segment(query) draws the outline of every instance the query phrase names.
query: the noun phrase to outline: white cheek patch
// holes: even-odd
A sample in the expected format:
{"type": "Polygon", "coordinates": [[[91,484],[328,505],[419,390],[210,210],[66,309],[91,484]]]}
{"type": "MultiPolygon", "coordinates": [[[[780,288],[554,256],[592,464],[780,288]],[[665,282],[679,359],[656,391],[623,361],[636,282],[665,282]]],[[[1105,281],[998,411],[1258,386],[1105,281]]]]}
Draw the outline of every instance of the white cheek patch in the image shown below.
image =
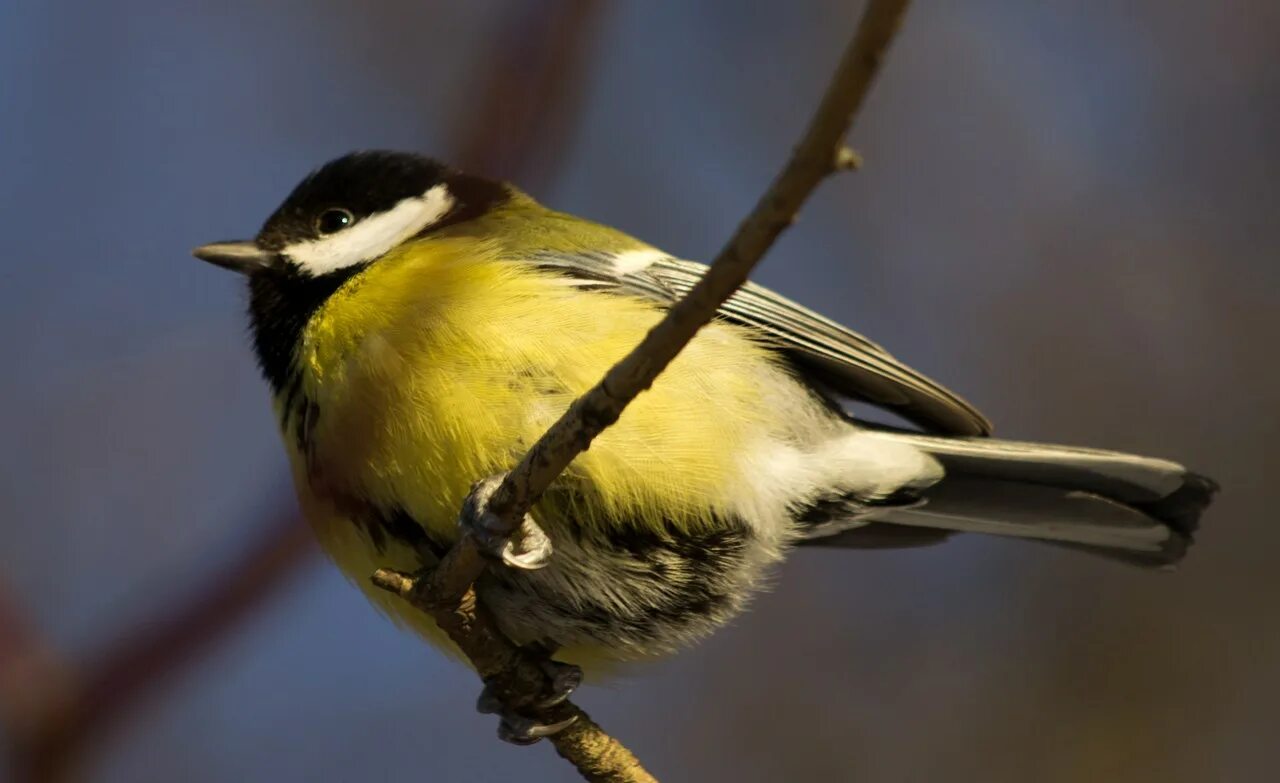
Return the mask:
{"type": "Polygon", "coordinates": [[[304,271],[315,277],[357,264],[373,260],[442,219],[453,208],[455,201],[444,183],[434,186],[418,197],[403,199],[389,210],[363,218],[350,227],[320,238],[297,243],[286,247],[281,251],[304,271]]]}
{"type": "Polygon", "coordinates": [[[668,258],[669,254],[653,248],[630,250],[616,254],[612,260],[614,273],[620,276],[636,273],[642,271],[660,259],[668,258]]]}

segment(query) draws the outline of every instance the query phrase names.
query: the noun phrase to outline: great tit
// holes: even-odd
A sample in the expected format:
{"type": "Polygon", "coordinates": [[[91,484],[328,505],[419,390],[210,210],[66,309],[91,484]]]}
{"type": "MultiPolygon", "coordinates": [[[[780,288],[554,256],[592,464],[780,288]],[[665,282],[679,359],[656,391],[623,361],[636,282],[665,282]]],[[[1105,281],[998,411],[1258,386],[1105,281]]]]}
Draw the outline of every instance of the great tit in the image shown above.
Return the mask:
{"type": "MultiPolygon", "coordinates": [[[[605,664],[669,653],[704,637],[736,615],[765,584],[772,566],[798,545],[862,548],[930,545],[960,531],[1038,539],[1147,566],[1170,566],[1182,558],[1216,485],[1174,462],[1113,452],[992,439],[989,421],[971,405],[858,334],[758,285],[747,283],[659,378],[564,472],[531,513],[553,542],[555,555],[543,570],[489,569],[477,589],[503,631],[516,643],[556,650],[562,660],[605,664]],[[842,406],[848,399],[870,403],[900,416],[919,429],[895,428],[857,420],[842,406]]],[[[438,643],[448,644],[429,618],[369,584],[378,567],[412,571],[455,541],[459,509],[473,481],[508,470],[566,407],[632,347],[705,270],[611,228],[546,208],[518,189],[413,154],[376,151],[346,154],[304,178],[252,240],[204,245],[194,255],[247,276],[253,348],[271,392],[303,512],[331,559],[384,611],[438,643]]]]}

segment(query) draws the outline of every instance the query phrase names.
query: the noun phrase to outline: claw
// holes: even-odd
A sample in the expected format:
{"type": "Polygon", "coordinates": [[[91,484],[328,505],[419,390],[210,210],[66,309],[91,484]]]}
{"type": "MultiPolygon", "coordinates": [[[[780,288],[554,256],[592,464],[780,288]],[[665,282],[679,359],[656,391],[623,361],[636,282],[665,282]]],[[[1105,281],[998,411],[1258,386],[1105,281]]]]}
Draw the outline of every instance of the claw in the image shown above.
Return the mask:
{"type": "Polygon", "coordinates": [[[466,499],[459,524],[467,529],[486,553],[510,567],[525,570],[538,570],[549,564],[553,553],[552,541],[527,513],[515,533],[509,536],[496,532],[498,520],[488,512],[488,502],[503,479],[499,476],[493,476],[477,482],[466,499]]]}
{"type": "Polygon", "coordinates": [[[547,691],[545,696],[528,709],[532,716],[508,707],[499,695],[499,690],[495,682],[487,681],[477,701],[477,711],[483,714],[497,714],[501,718],[498,733],[500,738],[513,744],[528,745],[564,730],[574,722],[575,716],[556,722],[544,723],[537,718],[538,714],[562,704],[582,683],[583,673],[580,667],[552,660],[549,656],[554,649],[540,643],[531,643],[522,648],[523,652],[541,669],[547,680],[547,691]]]}
{"type": "MultiPolygon", "coordinates": [[[[546,737],[552,736],[567,728],[575,722],[576,716],[552,723],[543,723],[536,719],[507,708],[498,697],[492,685],[486,684],[477,702],[477,710],[483,714],[496,714],[500,716],[498,735],[504,741],[518,745],[531,745],[546,737]]],[[[544,709],[562,702],[568,695],[567,691],[557,699],[540,704],[536,709],[544,709]]]]}
{"type": "MultiPolygon", "coordinates": [[[[547,659],[539,663],[549,681],[549,689],[545,697],[533,705],[534,710],[545,710],[563,703],[583,682],[583,672],[578,666],[547,659]]],[[[495,685],[490,682],[485,684],[477,700],[476,709],[480,714],[505,714],[509,711],[498,694],[495,685]]]]}
{"type": "Polygon", "coordinates": [[[552,736],[566,729],[576,721],[576,715],[554,723],[544,724],[520,715],[504,714],[499,725],[498,732],[499,739],[517,745],[531,745],[544,738],[552,736]]]}
{"type": "Polygon", "coordinates": [[[553,552],[553,547],[550,539],[546,534],[527,514],[516,534],[504,542],[501,551],[501,559],[507,566],[524,570],[537,570],[549,565],[553,552]]]}
{"type": "Polygon", "coordinates": [[[548,658],[542,661],[541,665],[550,680],[551,690],[547,697],[536,706],[540,709],[546,709],[563,703],[581,684],[583,680],[583,672],[581,668],[575,665],[555,661],[548,658]]]}

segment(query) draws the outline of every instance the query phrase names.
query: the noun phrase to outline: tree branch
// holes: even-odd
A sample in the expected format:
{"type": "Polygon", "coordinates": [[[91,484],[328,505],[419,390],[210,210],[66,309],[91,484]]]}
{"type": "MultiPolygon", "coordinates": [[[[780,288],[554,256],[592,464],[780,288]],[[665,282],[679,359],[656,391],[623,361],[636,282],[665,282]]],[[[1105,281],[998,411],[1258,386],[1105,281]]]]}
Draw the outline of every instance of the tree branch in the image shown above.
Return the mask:
{"type": "MultiPolygon", "coordinates": [[[[856,166],[859,157],[842,143],[907,9],[910,0],[871,0],[805,133],[788,163],[691,292],[675,304],[634,350],[610,369],[601,382],[575,401],[505,477],[487,505],[487,524],[496,535],[513,535],[533,504],[574,458],[588,448],[593,439],[617,420],[630,401],[652,384],[661,372],[738,288],[781,233],[793,223],[802,204],[828,174],[856,166]]],[[[437,567],[413,577],[382,570],[373,576],[374,582],[432,615],[510,708],[530,708],[547,689],[546,675],[502,635],[492,617],[477,600],[474,585],[488,563],[474,537],[464,534],[437,567]]],[[[577,714],[579,721],[551,739],[559,753],[574,764],[586,780],[618,782],[654,780],[627,751],[567,700],[545,716],[549,723],[577,714]]]]}

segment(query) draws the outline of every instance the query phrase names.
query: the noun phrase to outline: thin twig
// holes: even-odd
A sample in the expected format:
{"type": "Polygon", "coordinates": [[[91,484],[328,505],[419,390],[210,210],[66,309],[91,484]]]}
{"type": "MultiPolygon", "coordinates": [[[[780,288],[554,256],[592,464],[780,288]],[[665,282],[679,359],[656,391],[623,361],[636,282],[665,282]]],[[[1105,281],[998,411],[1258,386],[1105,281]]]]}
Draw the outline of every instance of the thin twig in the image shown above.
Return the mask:
{"type": "MultiPolygon", "coordinates": [[[[495,620],[478,600],[474,588],[469,588],[455,604],[445,605],[436,600],[429,576],[411,576],[388,570],[379,570],[372,577],[374,584],[400,596],[420,610],[428,613],[468,657],[480,676],[506,705],[517,710],[529,708],[547,692],[548,683],[545,672],[519,650],[498,628],[495,620]]],[[[557,752],[574,766],[584,779],[596,783],[657,783],[656,779],[644,769],[637,757],[620,742],[608,734],[576,705],[566,701],[539,716],[549,724],[574,719],[571,726],[550,738],[557,752]]]]}
{"type": "Polygon", "coordinates": [[[505,525],[495,533],[513,534],[532,505],[577,455],[586,450],[598,434],[615,422],[629,402],[648,387],[702,326],[711,320],[720,306],[738,289],[781,232],[794,222],[800,208],[822,179],[848,163],[843,140],[870,87],[889,44],[899,25],[910,0],[871,0],[865,13],[807,130],[790,161],[693,289],[647,334],[638,347],[611,368],[602,381],[575,402],[502,481],[487,509],[505,525]]]}
{"type": "MultiPolygon", "coordinates": [[[[595,437],[618,419],[628,403],[652,384],[659,374],[739,287],[784,229],[791,225],[804,201],[827,175],[855,166],[859,158],[842,143],[907,9],[910,0],[871,0],[805,133],[786,166],[692,290],[671,308],[633,351],[611,368],[600,383],[574,402],[502,481],[486,510],[500,521],[496,533],[513,534],[532,505],[577,455],[584,451],[595,437]]],[[[505,639],[484,607],[477,602],[474,586],[487,564],[475,539],[464,534],[436,568],[416,578],[382,570],[374,576],[375,583],[398,594],[432,616],[475,665],[485,682],[499,685],[509,707],[530,706],[546,690],[545,676],[505,639]]],[[[653,781],[631,754],[584,716],[579,723],[551,739],[559,752],[573,763],[586,780],[653,781]],[[615,764],[592,749],[622,749],[622,759],[615,764]]],[[[567,701],[546,718],[552,722],[577,709],[567,701]]]]}

